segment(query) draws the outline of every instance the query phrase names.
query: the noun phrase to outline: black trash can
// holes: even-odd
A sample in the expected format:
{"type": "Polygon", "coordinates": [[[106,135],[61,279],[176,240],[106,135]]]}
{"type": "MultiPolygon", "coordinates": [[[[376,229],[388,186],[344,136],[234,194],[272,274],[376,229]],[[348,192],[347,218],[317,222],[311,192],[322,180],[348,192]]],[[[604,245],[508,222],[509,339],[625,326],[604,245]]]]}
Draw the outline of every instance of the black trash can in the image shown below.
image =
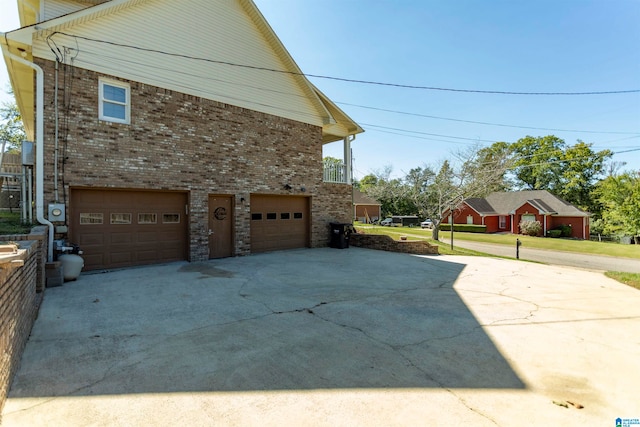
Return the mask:
{"type": "Polygon", "coordinates": [[[330,247],[334,248],[343,249],[349,247],[349,237],[351,230],[352,225],[349,223],[330,223],[330,247]]]}

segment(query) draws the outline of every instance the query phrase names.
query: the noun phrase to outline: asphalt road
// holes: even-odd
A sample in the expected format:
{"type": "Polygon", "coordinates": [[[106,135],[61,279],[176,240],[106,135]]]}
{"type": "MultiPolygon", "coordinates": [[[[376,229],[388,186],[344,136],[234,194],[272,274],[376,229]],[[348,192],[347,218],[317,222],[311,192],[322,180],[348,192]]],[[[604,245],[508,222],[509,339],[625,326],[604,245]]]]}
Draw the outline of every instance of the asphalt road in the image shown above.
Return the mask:
{"type": "MultiPolygon", "coordinates": [[[[591,255],[557,251],[528,248],[525,246],[521,246],[519,252],[519,259],[540,262],[553,265],[561,265],[588,269],[592,270],[613,271],[640,273],[640,260],[628,258],[612,257],[597,255],[591,255]]],[[[459,247],[495,255],[516,258],[515,238],[513,246],[480,243],[461,240],[454,237],[454,247],[459,247]]],[[[444,242],[448,244],[449,240],[441,239],[444,242]]]]}

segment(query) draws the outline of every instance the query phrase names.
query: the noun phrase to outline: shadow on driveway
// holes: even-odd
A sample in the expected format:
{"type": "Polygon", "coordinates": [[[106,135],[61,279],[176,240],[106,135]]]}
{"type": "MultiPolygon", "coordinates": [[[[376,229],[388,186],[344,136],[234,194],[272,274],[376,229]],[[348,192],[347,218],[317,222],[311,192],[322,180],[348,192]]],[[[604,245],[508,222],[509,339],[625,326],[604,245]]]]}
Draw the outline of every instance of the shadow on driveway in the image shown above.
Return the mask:
{"type": "Polygon", "coordinates": [[[465,265],[441,260],[437,257],[417,257],[353,248],[347,250],[321,249],[290,251],[197,263],[178,263],[83,275],[77,281],[47,290],[45,300],[23,357],[22,365],[11,390],[10,398],[183,392],[384,388],[456,388],[521,389],[526,388],[453,288],[465,265]]]}

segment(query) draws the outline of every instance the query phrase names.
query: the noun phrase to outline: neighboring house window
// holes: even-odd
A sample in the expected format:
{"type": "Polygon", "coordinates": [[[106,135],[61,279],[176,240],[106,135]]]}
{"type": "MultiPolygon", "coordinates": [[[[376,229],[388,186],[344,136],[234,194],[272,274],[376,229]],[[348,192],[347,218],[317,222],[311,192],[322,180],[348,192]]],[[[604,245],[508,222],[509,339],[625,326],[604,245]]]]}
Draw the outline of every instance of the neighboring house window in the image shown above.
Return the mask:
{"type": "Polygon", "coordinates": [[[536,221],[536,216],[531,214],[524,214],[521,219],[523,220],[521,221],[527,221],[532,222],[536,221]]]}
{"type": "Polygon", "coordinates": [[[129,84],[118,81],[99,79],[99,120],[128,124],[130,123],[130,88],[129,84]]]}
{"type": "Polygon", "coordinates": [[[474,224],[473,216],[472,215],[468,215],[467,218],[467,224],[474,224]]]}
{"type": "Polygon", "coordinates": [[[501,229],[505,229],[506,227],[506,216],[499,216],[499,228],[501,229]]]}

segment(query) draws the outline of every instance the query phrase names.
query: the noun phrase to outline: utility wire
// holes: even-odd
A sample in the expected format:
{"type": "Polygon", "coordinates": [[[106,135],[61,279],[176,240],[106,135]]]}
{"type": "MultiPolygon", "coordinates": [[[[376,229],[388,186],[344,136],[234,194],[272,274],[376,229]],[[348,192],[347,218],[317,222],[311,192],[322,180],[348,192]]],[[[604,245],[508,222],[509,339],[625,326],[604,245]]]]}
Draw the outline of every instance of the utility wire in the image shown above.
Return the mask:
{"type": "Polygon", "coordinates": [[[71,34],[59,31],[55,31],[51,36],[58,34],[82,40],[153,53],[193,60],[202,61],[235,67],[278,73],[353,83],[421,90],[441,91],[465,93],[535,96],[572,96],[595,95],[623,94],[640,92],[640,89],[573,92],[539,92],[507,91],[449,88],[429,86],[413,85],[344,78],[338,77],[304,73],[287,70],[279,70],[266,67],[256,66],[193,56],[137,46],[71,34]]]}
{"type": "Polygon", "coordinates": [[[363,126],[373,128],[412,133],[423,135],[451,138],[479,142],[485,142],[492,143],[497,141],[495,140],[489,140],[472,138],[453,136],[438,134],[410,130],[383,126],[376,125],[364,123],[359,123],[363,126]]]}
{"type": "Polygon", "coordinates": [[[551,128],[524,126],[503,124],[487,122],[475,121],[430,115],[387,109],[342,102],[335,102],[336,104],[356,107],[360,108],[392,113],[412,116],[459,122],[465,123],[485,125],[523,129],[568,132],[604,134],[636,135],[640,134],[639,132],[602,131],[567,129],[551,128]]]}
{"type": "MultiPolygon", "coordinates": [[[[344,102],[335,102],[336,104],[349,106],[378,111],[421,117],[465,123],[495,126],[513,128],[536,130],[602,134],[636,135],[640,136],[640,132],[601,131],[551,128],[502,124],[445,117],[429,115],[418,113],[400,111],[344,102]]],[[[164,67],[155,65],[153,69],[158,69],[189,77],[198,78],[206,80],[264,92],[275,93],[298,98],[305,98],[305,96],[296,93],[286,92],[260,86],[226,80],[183,70],[177,70],[171,67],[164,67]]],[[[149,67],[146,63],[114,56],[107,55],[100,51],[95,51],[83,49],[82,53],[85,55],[91,55],[108,59],[113,62],[118,62],[136,65],[142,67],[149,67]]],[[[99,65],[90,61],[84,60],[83,62],[94,65],[99,65]]],[[[119,68],[111,68],[115,71],[119,68]]]]}
{"type": "MultiPolygon", "coordinates": [[[[607,132],[541,128],[490,123],[435,116],[384,109],[342,102],[337,102],[340,104],[381,111],[461,122],[519,128],[531,129],[565,131],[593,133],[630,134],[634,135],[620,140],[640,137],[640,134],[634,134],[626,132],[607,132]]],[[[302,98],[303,96],[296,94],[261,87],[249,84],[234,82],[202,75],[196,73],[177,70],[165,67],[158,68],[189,77],[194,77],[245,88],[251,90],[256,90],[280,94],[288,96],[302,98]]],[[[184,89],[202,91],[206,92],[210,96],[219,96],[247,103],[251,105],[273,108],[283,111],[309,116],[313,116],[298,110],[284,108],[280,106],[256,102],[252,100],[225,95],[201,88],[182,83],[178,85],[184,89]]],[[[377,125],[360,123],[364,126],[368,126],[370,130],[385,132],[376,128],[447,138],[460,139],[477,142],[487,142],[491,143],[497,140],[490,140],[429,133],[396,128],[390,128],[377,125]]],[[[83,49],[82,54],[108,59],[112,61],[136,65],[142,67],[147,67],[146,63],[106,55],[102,52],[83,49]]],[[[429,138],[419,138],[421,139],[452,143],[460,142],[429,138]]],[[[84,58],[83,63],[91,65],[98,65],[100,64],[84,58]]],[[[387,131],[386,133],[406,136],[417,137],[400,133],[387,131]]],[[[110,67],[102,65],[105,69],[119,70],[118,66],[110,67]]],[[[145,74],[132,73],[133,76],[145,77],[145,74]]],[[[170,83],[173,81],[161,80],[165,83],[170,83]]]]}

